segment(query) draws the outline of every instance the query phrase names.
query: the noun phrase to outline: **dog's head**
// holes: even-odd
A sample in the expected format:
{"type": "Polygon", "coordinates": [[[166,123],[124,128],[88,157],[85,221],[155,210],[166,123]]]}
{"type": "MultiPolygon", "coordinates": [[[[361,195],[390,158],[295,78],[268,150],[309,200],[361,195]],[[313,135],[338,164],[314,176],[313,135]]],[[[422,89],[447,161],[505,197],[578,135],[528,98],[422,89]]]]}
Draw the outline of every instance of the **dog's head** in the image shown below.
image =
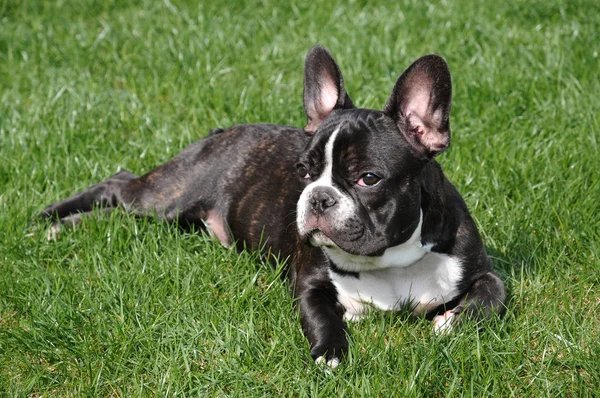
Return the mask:
{"type": "Polygon", "coordinates": [[[383,111],[355,108],[345,89],[341,72],[331,55],[325,48],[317,46],[311,49],[306,58],[304,80],[304,107],[308,120],[305,130],[312,138],[297,164],[298,176],[307,182],[297,205],[297,223],[300,236],[316,246],[336,247],[350,254],[369,256],[381,255],[387,248],[404,243],[411,237],[420,223],[421,211],[421,172],[426,164],[450,145],[449,117],[451,105],[451,78],[446,62],[439,56],[427,55],[414,62],[398,79],[383,111]]]}

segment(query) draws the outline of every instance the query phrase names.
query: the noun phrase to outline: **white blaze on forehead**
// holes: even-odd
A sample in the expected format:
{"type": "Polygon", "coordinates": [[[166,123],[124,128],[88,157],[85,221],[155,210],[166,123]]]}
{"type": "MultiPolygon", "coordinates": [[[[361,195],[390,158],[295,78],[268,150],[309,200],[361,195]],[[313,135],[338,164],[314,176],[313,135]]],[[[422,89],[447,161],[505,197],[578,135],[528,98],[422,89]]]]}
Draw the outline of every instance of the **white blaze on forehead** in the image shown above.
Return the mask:
{"type": "Polygon", "coordinates": [[[339,132],[340,128],[339,126],[331,135],[328,140],[325,147],[325,166],[323,172],[321,176],[314,184],[321,185],[331,185],[332,181],[333,157],[333,149],[335,140],[339,132]]]}

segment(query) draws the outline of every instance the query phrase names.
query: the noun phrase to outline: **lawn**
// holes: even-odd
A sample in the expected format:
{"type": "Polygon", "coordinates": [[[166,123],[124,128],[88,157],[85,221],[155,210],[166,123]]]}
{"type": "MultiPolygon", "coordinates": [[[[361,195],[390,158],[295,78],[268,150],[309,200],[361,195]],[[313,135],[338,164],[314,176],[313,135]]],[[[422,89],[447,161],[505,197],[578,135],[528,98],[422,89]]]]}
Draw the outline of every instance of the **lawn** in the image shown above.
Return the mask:
{"type": "Polygon", "coordinates": [[[600,4],[595,0],[476,1],[315,1],[311,2],[227,1],[71,1],[0,0],[0,395],[13,396],[429,396],[595,396],[600,387],[600,162],[597,152],[600,138],[600,4]],[[36,216],[43,207],[124,169],[143,174],[215,128],[260,121],[303,127],[302,72],[304,54],[316,42],[329,48],[341,66],[349,93],[359,107],[382,108],[400,72],[421,55],[435,52],[446,58],[453,74],[452,147],[438,159],[465,199],[510,294],[506,316],[478,328],[470,323],[448,336],[434,336],[429,321],[401,314],[377,313],[350,327],[351,347],[348,360],[331,374],[313,364],[280,268],[264,266],[255,253],[234,254],[206,236],[117,212],[89,220],[48,243],[45,223],[36,216]]]}

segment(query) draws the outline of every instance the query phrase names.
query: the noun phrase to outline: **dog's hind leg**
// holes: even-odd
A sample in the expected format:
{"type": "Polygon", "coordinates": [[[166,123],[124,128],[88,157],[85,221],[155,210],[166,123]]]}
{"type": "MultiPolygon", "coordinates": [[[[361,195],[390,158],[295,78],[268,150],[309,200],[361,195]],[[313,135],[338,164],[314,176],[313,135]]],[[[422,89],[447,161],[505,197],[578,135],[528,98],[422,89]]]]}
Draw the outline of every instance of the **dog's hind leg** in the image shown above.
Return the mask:
{"type": "Polygon", "coordinates": [[[129,171],[122,171],[108,179],[62,201],[53,204],[44,209],[41,215],[53,221],[47,232],[47,239],[52,240],[56,238],[64,226],[73,227],[80,223],[83,218],[88,217],[92,214],[92,209],[97,208],[106,213],[110,212],[117,206],[122,206],[127,207],[131,203],[126,203],[124,196],[126,185],[138,177],[129,171]]]}
{"type": "Polygon", "coordinates": [[[438,334],[443,334],[449,331],[462,319],[466,317],[478,320],[479,319],[489,318],[494,315],[499,316],[503,314],[505,307],[506,294],[504,285],[502,281],[494,272],[490,271],[477,279],[468,290],[464,297],[457,306],[444,312],[443,314],[435,316],[433,323],[434,332],[438,334]]]}
{"type": "Polygon", "coordinates": [[[138,177],[129,171],[122,171],[108,179],[72,196],[62,201],[53,204],[45,208],[42,212],[42,216],[58,221],[73,222],[66,218],[75,214],[90,212],[94,207],[109,208],[119,206],[127,207],[132,204],[127,201],[131,199],[125,197],[127,189],[123,189],[129,183],[138,177]]]}

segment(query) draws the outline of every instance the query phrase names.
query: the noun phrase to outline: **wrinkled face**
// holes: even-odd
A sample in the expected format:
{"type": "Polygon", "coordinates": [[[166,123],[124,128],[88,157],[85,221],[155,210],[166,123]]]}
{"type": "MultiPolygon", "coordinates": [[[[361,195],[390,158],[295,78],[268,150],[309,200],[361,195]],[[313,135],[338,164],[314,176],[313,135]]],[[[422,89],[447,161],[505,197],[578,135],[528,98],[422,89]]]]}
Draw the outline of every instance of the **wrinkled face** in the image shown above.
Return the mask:
{"type": "Polygon", "coordinates": [[[315,246],[337,247],[351,254],[371,256],[381,255],[386,248],[400,244],[409,239],[419,223],[421,194],[419,176],[424,164],[401,136],[394,121],[379,111],[359,109],[335,110],[317,131],[297,164],[298,174],[307,184],[300,197],[297,207],[297,223],[300,236],[315,246]]]}

